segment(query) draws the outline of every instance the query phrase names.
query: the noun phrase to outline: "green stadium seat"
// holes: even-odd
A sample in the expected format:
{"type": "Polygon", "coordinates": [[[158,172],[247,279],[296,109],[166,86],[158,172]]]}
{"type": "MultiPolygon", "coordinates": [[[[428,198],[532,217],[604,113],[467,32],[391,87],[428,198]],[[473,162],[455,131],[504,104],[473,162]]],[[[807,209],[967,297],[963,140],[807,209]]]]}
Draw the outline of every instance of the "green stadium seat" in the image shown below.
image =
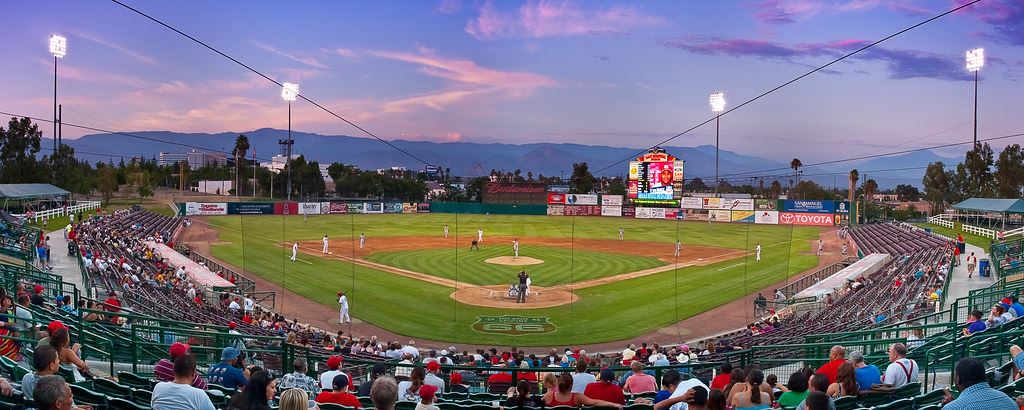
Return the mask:
{"type": "Polygon", "coordinates": [[[143,406],[139,405],[131,401],[119,398],[111,398],[108,402],[108,409],[115,410],[148,410],[152,409],[148,406],[143,406]]]}
{"type": "Polygon", "coordinates": [[[132,401],[138,404],[149,406],[152,401],[152,391],[147,389],[132,389],[132,401]]]}
{"type": "Polygon", "coordinates": [[[61,376],[67,383],[71,384],[75,384],[76,380],[74,372],[70,367],[60,366],[57,375],[61,376]]]}
{"type": "Polygon", "coordinates": [[[14,375],[14,380],[19,381],[23,380],[24,376],[33,372],[26,367],[18,365],[13,368],[14,375]]]}
{"type": "Polygon", "coordinates": [[[25,407],[26,403],[23,394],[20,394],[20,392],[16,392],[10,396],[4,396],[0,395],[0,409],[19,409],[25,407]]]}
{"type": "Polygon", "coordinates": [[[137,389],[142,389],[151,390],[155,383],[151,379],[128,372],[123,371],[117,373],[118,383],[137,389]]]}
{"type": "Polygon", "coordinates": [[[94,407],[106,406],[107,402],[107,397],[102,394],[81,386],[72,384],[71,387],[74,399],[76,403],[88,404],[94,407]]]}
{"type": "MultiPolygon", "coordinates": [[[[645,404],[627,404],[628,405],[624,406],[623,410],[652,410],[653,406],[645,404]]],[[[629,403],[632,401],[627,401],[627,403],[629,403]]]]}
{"type": "Polygon", "coordinates": [[[932,404],[930,405],[925,406],[921,407],[918,407],[917,410],[940,410],[942,406],[940,405],[942,404],[932,404]]]}
{"type": "Polygon", "coordinates": [[[395,410],[414,410],[416,406],[417,402],[405,401],[398,401],[395,405],[395,410]]]}
{"type": "Polygon", "coordinates": [[[233,395],[235,391],[220,385],[211,383],[207,385],[207,390],[215,390],[221,392],[225,396],[229,397],[233,395]]]}
{"type": "Polygon", "coordinates": [[[999,388],[998,389],[998,390],[1006,394],[1010,397],[1012,398],[1016,397],[1016,390],[1014,386],[1012,385],[1005,385],[999,388]]]}
{"type": "Polygon", "coordinates": [[[859,398],[856,396],[845,396],[834,400],[834,404],[837,410],[852,410],[860,407],[859,404],[859,398]]]}
{"type": "Polygon", "coordinates": [[[227,405],[229,400],[229,396],[225,395],[222,391],[210,389],[205,391],[213,404],[215,408],[221,408],[227,405]]]}
{"type": "Polygon", "coordinates": [[[913,399],[899,399],[885,404],[874,406],[874,410],[911,410],[914,408],[914,404],[913,399]]]}
{"type": "Polygon", "coordinates": [[[95,378],[93,381],[93,390],[111,397],[130,399],[132,396],[132,388],[107,379],[95,378]]]}
{"type": "Polygon", "coordinates": [[[895,390],[894,395],[897,399],[911,398],[921,393],[921,384],[917,382],[909,383],[895,390]]]}
{"type": "MultiPolygon", "coordinates": [[[[373,408],[373,404],[372,400],[368,397],[364,396],[359,396],[358,399],[362,407],[367,408],[373,408]]],[[[448,396],[450,395],[445,395],[448,396]]]]}
{"type": "Polygon", "coordinates": [[[317,403],[317,406],[322,410],[355,410],[355,407],[347,406],[331,403],[317,403]]]}
{"type": "Polygon", "coordinates": [[[914,397],[914,402],[916,406],[923,406],[941,403],[944,397],[945,393],[943,389],[936,389],[929,392],[914,397]]]}

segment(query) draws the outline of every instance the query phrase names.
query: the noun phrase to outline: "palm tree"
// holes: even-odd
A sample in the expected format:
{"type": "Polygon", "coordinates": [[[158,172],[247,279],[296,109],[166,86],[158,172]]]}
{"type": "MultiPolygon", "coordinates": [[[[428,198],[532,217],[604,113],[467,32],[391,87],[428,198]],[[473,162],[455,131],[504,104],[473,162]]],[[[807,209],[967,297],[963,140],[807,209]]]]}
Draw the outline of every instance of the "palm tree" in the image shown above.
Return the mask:
{"type": "Polygon", "coordinates": [[[790,164],[790,168],[794,170],[794,176],[796,179],[796,183],[799,184],[799,176],[798,172],[799,170],[803,165],[801,161],[797,158],[793,158],[790,164]]]}
{"type": "Polygon", "coordinates": [[[235,190],[236,196],[239,196],[241,191],[239,184],[240,178],[240,164],[245,158],[247,152],[250,147],[249,139],[244,134],[240,134],[236,139],[233,155],[235,159],[236,168],[235,171],[236,176],[235,181],[235,190]]]}
{"type": "Polygon", "coordinates": [[[873,200],[873,195],[877,192],[878,188],[877,182],[873,179],[869,179],[865,181],[863,188],[866,200],[869,201],[873,200]]]}
{"type": "Polygon", "coordinates": [[[852,205],[855,198],[855,194],[857,183],[859,179],[859,171],[856,169],[852,169],[849,174],[849,187],[848,200],[852,205]]]}

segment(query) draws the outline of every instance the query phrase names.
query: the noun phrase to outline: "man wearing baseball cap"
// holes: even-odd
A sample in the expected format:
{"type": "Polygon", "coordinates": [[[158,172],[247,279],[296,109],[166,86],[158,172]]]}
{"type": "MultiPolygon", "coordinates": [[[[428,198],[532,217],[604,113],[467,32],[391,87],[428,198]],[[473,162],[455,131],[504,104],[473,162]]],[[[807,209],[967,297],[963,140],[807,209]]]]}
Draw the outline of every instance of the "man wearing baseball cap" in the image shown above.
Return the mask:
{"type": "Polygon", "coordinates": [[[229,389],[234,389],[244,387],[247,383],[247,372],[234,366],[240,354],[239,350],[233,347],[227,347],[222,350],[221,362],[210,366],[208,373],[210,383],[217,384],[229,389]]]}
{"type": "Polygon", "coordinates": [[[324,391],[317,395],[315,399],[316,403],[330,403],[357,408],[361,407],[360,403],[357,397],[348,392],[350,381],[347,375],[343,374],[336,374],[332,380],[332,391],[324,391]]]}
{"type": "MultiPolygon", "coordinates": [[[[343,361],[342,355],[334,355],[329,357],[326,363],[328,370],[321,374],[319,380],[322,389],[332,389],[334,377],[345,372],[341,371],[340,367],[343,361]]],[[[351,391],[352,387],[352,378],[349,375],[348,380],[348,387],[351,391]]]]}
{"type": "Polygon", "coordinates": [[[605,369],[600,372],[600,377],[598,382],[588,384],[584,391],[584,395],[591,399],[600,400],[620,404],[625,404],[625,398],[621,387],[613,383],[615,376],[614,372],[610,369],[605,369]]]}
{"type": "Polygon", "coordinates": [[[432,361],[427,363],[426,368],[427,372],[424,381],[425,384],[434,386],[440,391],[445,391],[445,383],[443,379],[439,376],[441,365],[436,361],[432,361]]]}
{"type": "Polygon", "coordinates": [[[49,345],[50,335],[53,335],[57,330],[65,328],[62,322],[58,320],[54,320],[47,325],[46,330],[47,335],[40,339],[37,343],[37,348],[45,345],[49,345]]]}
{"type": "MultiPolygon", "coordinates": [[[[156,379],[162,382],[169,382],[175,380],[174,364],[174,360],[178,357],[189,352],[190,347],[187,343],[175,342],[169,348],[169,358],[162,358],[155,364],[154,372],[156,379]]],[[[194,377],[191,383],[191,386],[204,390],[207,388],[207,384],[196,371],[194,377]]]]}
{"type": "Polygon", "coordinates": [[[415,408],[415,410],[440,410],[434,403],[436,400],[437,387],[429,384],[425,384],[418,390],[418,395],[420,399],[415,408]]]}

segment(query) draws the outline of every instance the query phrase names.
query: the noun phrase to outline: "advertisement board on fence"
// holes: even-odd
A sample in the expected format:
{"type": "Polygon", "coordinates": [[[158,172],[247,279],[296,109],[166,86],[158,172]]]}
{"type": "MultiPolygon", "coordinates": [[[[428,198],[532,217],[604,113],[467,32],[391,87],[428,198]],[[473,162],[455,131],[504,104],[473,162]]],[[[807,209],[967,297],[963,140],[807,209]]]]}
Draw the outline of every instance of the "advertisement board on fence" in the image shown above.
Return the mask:
{"type": "Polygon", "coordinates": [[[321,202],[320,209],[321,214],[329,214],[330,212],[330,202],[321,202]]]}
{"type": "Polygon", "coordinates": [[[710,210],[721,209],[722,205],[722,198],[711,197],[713,198],[701,198],[702,202],[702,209],[706,209],[710,210]]]}
{"type": "Polygon", "coordinates": [[[835,210],[837,214],[849,214],[851,209],[850,203],[847,201],[835,201],[835,210]]]}
{"type": "Polygon", "coordinates": [[[634,217],[635,215],[635,207],[631,206],[623,206],[622,209],[622,216],[627,217],[634,217]]]}
{"type": "Polygon", "coordinates": [[[642,219],[665,219],[665,208],[659,208],[637,207],[635,210],[635,218],[642,219]]]}
{"type": "Polygon", "coordinates": [[[755,223],[760,224],[778,224],[778,211],[771,211],[759,210],[755,212],[755,223]]]}
{"type": "Polygon", "coordinates": [[[692,221],[707,221],[709,217],[708,211],[699,209],[684,209],[683,211],[685,214],[685,220],[692,221]]]}
{"type": "Polygon", "coordinates": [[[299,214],[312,215],[320,214],[320,202],[314,203],[299,203],[299,214]]]}
{"type": "Polygon", "coordinates": [[[384,213],[384,204],[377,202],[368,202],[364,204],[363,213],[367,213],[378,214],[384,213]]]}
{"type": "Polygon", "coordinates": [[[359,202],[361,203],[347,203],[347,213],[356,213],[358,214],[363,213],[364,209],[364,203],[359,202]]]}
{"type": "Polygon", "coordinates": [[[236,203],[227,203],[227,214],[234,214],[249,215],[258,214],[274,214],[273,203],[236,202],[236,203]]]}
{"type": "Polygon", "coordinates": [[[731,211],[731,222],[746,223],[755,223],[755,215],[754,211],[750,211],[742,210],[738,211],[734,210],[735,211],[731,211]]]}
{"type": "Polygon", "coordinates": [[[622,216],[622,206],[609,205],[605,205],[601,207],[601,215],[604,216],[616,216],[614,217],[622,216]]]}
{"type": "Polygon", "coordinates": [[[680,219],[685,219],[685,214],[679,209],[665,209],[665,219],[671,220],[680,219]]]}
{"type": "Polygon", "coordinates": [[[710,220],[716,222],[731,222],[731,211],[725,210],[708,210],[710,220]]]}
{"type": "Polygon", "coordinates": [[[723,199],[723,209],[727,209],[733,211],[750,211],[754,209],[754,204],[753,199],[745,198],[739,198],[735,199],[723,199]]]}
{"type": "Polygon", "coordinates": [[[601,195],[601,204],[607,206],[622,206],[623,202],[623,197],[620,195],[601,195]]]}
{"type": "Polygon", "coordinates": [[[815,226],[834,226],[835,224],[834,214],[804,213],[780,212],[779,215],[779,223],[782,224],[802,225],[815,226]]]}
{"type": "Polygon", "coordinates": [[[754,209],[762,211],[776,211],[777,202],[776,200],[766,199],[754,199],[754,209]]]}
{"type": "Polygon", "coordinates": [[[786,200],[782,202],[782,212],[799,213],[813,213],[834,214],[834,201],[828,200],[786,200]]]}
{"type": "Polygon", "coordinates": [[[329,210],[330,214],[344,214],[348,212],[348,207],[346,203],[342,202],[331,202],[329,210]]]}
{"type": "Polygon", "coordinates": [[[396,202],[389,202],[384,204],[384,213],[394,214],[397,213],[402,213],[403,207],[402,203],[396,202]]]}
{"type": "Polygon", "coordinates": [[[566,207],[563,205],[548,205],[547,210],[547,215],[551,215],[553,216],[555,215],[560,216],[564,215],[565,211],[564,208],[566,207]]]}
{"type": "Polygon", "coordinates": [[[422,203],[418,203],[417,206],[417,213],[430,213],[430,204],[426,202],[422,203]]]}
{"type": "Polygon", "coordinates": [[[561,193],[547,193],[547,202],[549,205],[556,204],[565,204],[565,199],[566,195],[561,193]]]}
{"type": "Polygon", "coordinates": [[[702,198],[688,197],[682,197],[680,207],[684,209],[703,209],[703,203],[702,198]]]}
{"type": "Polygon", "coordinates": [[[564,215],[569,216],[599,216],[601,212],[601,207],[596,205],[564,205],[564,215]]]}
{"type": "Polygon", "coordinates": [[[194,202],[186,202],[186,215],[227,215],[227,203],[216,203],[194,202]]]}
{"type": "Polygon", "coordinates": [[[283,215],[294,215],[298,214],[299,202],[278,202],[274,204],[274,214],[283,215]]]}
{"type": "Polygon", "coordinates": [[[568,205],[598,205],[598,195],[590,194],[567,194],[565,197],[565,203],[568,205]]]}
{"type": "Polygon", "coordinates": [[[403,203],[402,206],[402,213],[405,214],[412,214],[417,213],[417,204],[415,203],[403,203]]]}

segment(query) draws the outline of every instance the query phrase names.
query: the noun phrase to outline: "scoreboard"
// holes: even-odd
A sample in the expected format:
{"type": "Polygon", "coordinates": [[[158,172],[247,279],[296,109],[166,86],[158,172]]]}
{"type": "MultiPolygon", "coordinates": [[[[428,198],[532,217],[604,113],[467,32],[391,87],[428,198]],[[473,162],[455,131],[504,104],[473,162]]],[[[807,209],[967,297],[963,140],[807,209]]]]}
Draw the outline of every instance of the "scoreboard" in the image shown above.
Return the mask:
{"type": "Polygon", "coordinates": [[[628,196],[636,203],[642,203],[668,205],[677,204],[683,193],[683,170],[684,162],[662,151],[656,151],[644,154],[629,163],[628,196]]]}

